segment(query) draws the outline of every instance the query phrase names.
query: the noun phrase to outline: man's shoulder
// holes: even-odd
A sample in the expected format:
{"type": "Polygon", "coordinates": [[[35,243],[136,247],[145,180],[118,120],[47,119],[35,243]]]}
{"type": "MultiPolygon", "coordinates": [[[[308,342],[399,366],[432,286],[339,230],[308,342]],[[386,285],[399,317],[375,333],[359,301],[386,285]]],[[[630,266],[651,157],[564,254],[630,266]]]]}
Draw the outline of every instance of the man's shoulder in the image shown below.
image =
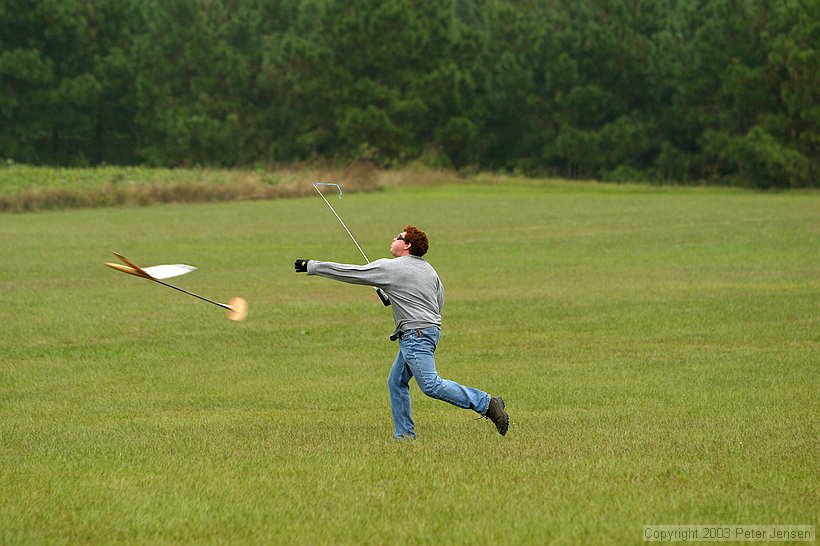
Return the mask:
{"type": "Polygon", "coordinates": [[[404,266],[409,270],[413,271],[417,274],[422,274],[426,276],[431,276],[438,277],[438,274],[434,267],[427,261],[424,258],[412,255],[408,255],[400,259],[408,258],[404,263],[404,266]]]}
{"type": "Polygon", "coordinates": [[[421,268],[433,268],[424,258],[410,254],[406,255],[392,260],[390,260],[401,264],[412,267],[421,268]]]}

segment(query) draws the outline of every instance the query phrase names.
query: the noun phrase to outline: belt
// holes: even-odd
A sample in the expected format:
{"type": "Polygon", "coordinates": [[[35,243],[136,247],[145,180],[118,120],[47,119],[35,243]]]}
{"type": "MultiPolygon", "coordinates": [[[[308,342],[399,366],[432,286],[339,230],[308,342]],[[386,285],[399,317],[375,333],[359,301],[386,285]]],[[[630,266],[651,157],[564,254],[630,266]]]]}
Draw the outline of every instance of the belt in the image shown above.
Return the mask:
{"type": "MultiPolygon", "coordinates": [[[[407,332],[411,332],[413,330],[406,330],[404,331],[400,331],[395,333],[390,336],[390,340],[392,341],[396,341],[398,339],[402,339],[403,334],[407,332]]],[[[416,328],[415,330],[417,334],[417,338],[422,336],[421,332],[421,328],[416,328]]]]}

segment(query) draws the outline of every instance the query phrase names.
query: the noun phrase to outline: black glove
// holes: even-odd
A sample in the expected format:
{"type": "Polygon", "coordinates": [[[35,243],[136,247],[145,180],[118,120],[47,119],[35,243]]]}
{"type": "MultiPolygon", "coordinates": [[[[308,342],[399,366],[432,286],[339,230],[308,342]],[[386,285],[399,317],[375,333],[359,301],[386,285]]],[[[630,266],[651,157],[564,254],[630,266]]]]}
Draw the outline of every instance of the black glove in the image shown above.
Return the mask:
{"type": "Polygon", "coordinates": [[[307,272],[307,264],[309,260],[305,259],[297,259],[294,263],[295,272],[307,272]]]}

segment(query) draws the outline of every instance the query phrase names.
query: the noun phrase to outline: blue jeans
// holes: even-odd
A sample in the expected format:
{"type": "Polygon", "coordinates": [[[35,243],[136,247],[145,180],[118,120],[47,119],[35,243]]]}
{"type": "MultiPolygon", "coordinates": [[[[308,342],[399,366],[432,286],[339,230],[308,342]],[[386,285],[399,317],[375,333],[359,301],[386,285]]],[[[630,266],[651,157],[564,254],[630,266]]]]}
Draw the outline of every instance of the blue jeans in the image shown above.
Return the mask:
{"type": "Polygon", "coordinates": [[[416,438],[411,411],[411,404],[409,392],[409,379],[414,376],[418,385],[425,395],[447,402],[461,408],[474,410],[483,416],[489,405],[490,395],[480,390],[463,386],[452,381],[442,379],[436,371],[434,355],[441,333],[440,328],[434,326],[423,329],[411,329],[404,332],[399,342],[399,351],[389,374],[388,385],[393,419],[395,427],[395,438],[416,438]]]}

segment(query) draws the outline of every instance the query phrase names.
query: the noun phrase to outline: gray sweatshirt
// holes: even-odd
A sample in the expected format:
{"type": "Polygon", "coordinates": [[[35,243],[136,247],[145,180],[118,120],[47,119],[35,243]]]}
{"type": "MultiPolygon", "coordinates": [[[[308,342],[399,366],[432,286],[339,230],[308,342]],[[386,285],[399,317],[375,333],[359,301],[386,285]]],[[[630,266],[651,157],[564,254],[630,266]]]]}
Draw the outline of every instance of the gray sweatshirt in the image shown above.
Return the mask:
{"type": "Polygon", "coordinates": [[[307,275],[317,275],[346,283],[378,287],[386,292],[391,301],[396,326],[394,333],[411,329],[441,326],[441,312],[445,299],[444,289],[434,268],[422,258],[412,255],[406,255],[398,258],[388,259],[380,259],[362,266],[310,260],[307,265],[307,275]]]}

